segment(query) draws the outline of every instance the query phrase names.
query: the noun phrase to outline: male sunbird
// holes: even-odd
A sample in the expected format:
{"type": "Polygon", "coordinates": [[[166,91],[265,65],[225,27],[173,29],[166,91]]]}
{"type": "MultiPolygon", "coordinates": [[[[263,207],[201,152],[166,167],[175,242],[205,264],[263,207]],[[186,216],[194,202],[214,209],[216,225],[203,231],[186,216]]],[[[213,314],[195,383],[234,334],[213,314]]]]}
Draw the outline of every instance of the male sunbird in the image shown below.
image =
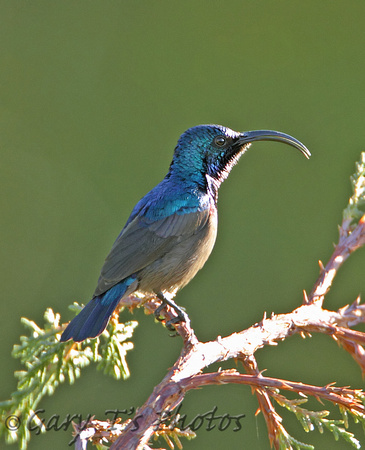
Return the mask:
{"type": "Polygon", "coordinates": [[[241,156],[254,141],[267,140],[284,142],[298,149],[309,159],[310,153],[302,143],[289,135],[279,132],[267,130],[244,132],[236,132],[229,128],[218,125],[200,125],[191,128],[184,132],[179,139],[167,174],[164,179],[137,203],[105,261],[93,297],[82,310],[69,324],[61,336],[61,341],[72,339],[77,342],[98,336],[106,327],[110,317],[122,298],[134,292],[157,296],[166,304],[171,305],[176,311],[180,320],[184,320],[184,314],[172,299],[178,290],[185,286],[203,266],[211,253],[216,239],[217,229],[217,201],[219,188],[241,156]]]}

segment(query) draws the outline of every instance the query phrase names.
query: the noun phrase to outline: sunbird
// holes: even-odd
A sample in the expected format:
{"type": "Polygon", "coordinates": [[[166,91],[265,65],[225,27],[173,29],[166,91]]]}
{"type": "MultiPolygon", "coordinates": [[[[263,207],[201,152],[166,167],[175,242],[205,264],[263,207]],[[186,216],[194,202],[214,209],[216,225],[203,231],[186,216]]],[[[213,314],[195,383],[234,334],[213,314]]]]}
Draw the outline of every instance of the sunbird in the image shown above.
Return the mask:
{"type": "Polygon", "coordinates": [[[217,207],[218,191],[221,184],[228,176],[234,166],[253,142],[266,140],[279,141],[290,145],[301,151],[307,159],[311,154],[304,145],[292,136],[277,131],[265,130],[238,132],[220,125],[199,125],[186,130],[178,140],[168,172],[164,179],[141,199],[134,208],[124,227],[114,243],[104,263],[93,297],[75,318],[68,324],[61,337],[61,341],[72,339],[77,342],[100,335],[106,327],[111,316],[122,298],[135,292],[160,298],[163,306],[167,304],[175,309],[178,320],[184,320],[185,314],[173,301],[176,292],[187,284],[205,264],[214,246],[217,233],[217,207]]]}

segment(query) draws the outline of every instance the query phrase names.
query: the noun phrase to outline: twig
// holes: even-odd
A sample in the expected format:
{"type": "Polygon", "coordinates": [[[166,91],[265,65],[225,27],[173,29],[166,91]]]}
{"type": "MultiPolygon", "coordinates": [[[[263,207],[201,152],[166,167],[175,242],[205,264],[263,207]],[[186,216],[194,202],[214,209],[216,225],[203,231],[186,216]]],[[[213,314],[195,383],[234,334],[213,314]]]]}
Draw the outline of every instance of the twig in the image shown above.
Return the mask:
{"type": "Polygon", "coordinates": [[[359,221],[355,229],[352,229],[350,220],[344,218],[339,232],[340,236],[339,241],[326,267],[323,267],[321,260],[319,263],[321,271],[320,275],[315,284],[308,298],[309,303],[315,302],[320,302],[321,306],[323,303],[324,297],[331,287],[333,280],[341,266],[349,256],[353,252],[365,244],[365,214],[359,221]]]}

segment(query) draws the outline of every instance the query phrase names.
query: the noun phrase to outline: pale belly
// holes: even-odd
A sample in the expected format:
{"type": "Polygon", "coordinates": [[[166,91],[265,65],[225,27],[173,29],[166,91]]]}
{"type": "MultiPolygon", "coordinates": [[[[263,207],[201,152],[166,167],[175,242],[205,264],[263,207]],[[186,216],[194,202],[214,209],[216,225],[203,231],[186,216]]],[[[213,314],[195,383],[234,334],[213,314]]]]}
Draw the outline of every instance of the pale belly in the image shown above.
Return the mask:
{"type": "Polygon", "coordinates": [[[139,285],[138,291],[150,293],[166,292],[174,295],[177,290],[185,286],[205,264],[214,246],[217,232],[217,219],[216,214],[212,214],[204,227],[195,234],[183,239],[174,246],[170,251],[160,258],[138,273],[139,285]]]}

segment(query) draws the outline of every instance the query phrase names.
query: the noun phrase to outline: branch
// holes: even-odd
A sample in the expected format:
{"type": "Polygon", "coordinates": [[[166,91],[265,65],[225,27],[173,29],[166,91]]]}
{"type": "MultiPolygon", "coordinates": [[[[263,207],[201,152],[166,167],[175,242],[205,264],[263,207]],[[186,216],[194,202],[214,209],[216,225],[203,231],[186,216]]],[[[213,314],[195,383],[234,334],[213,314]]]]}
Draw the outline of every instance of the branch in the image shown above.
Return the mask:
{"type": "MultiPolygon", "coordinates": [[[[346,326],[349,322],[365,322],[365,307],[356,302],[350,307],[335,312],[323,310],[318,303],[306,304],[287,314],[274,315],[269,319],[264,318],[261,322],[247,329],[223,338],[219,337],[214,341],[204,343],[200,342],[185,345],[177,361],[154,391],[147,401],[137,412],[136,416],[126,428],[124,433],[112,447],[113,450],[142,448],[147,443],[165,416],[181,403],[187,391],[208,384],[222,384],[230,382],[245,384],[249,384],[256,387],[277,388],[292,390],[323,398],[346,407],[354,407],[356,412],[364,415],[364,408],[360,408],[357,401],[353,404],[349,399],[355,392],[351,390],[345,392],[344,388],[320,387],[307,387],[307,385],[263,377],[226,372],[218,373],[201,374],[202,370],[214,363],[233,359],[250,357],[260,348],[266,345],[275,345],[277,340],[282,340],[296,333],[311,332],[325,333],[335,337],[339,340],[343,340],[347,330],[334,324],[339,323],[346,326]],[[336,389],[350,397],[342,397],[335,393],[336,389]]],[[[268,410],[268,415],[272,415],[272,409],[261,391],[261,410],[268,410]],[[262,407],[265,401],[266,408],[262,407]]],[[[365,333],[356,332],[356,338],[365,344],[365,333]]]]}

